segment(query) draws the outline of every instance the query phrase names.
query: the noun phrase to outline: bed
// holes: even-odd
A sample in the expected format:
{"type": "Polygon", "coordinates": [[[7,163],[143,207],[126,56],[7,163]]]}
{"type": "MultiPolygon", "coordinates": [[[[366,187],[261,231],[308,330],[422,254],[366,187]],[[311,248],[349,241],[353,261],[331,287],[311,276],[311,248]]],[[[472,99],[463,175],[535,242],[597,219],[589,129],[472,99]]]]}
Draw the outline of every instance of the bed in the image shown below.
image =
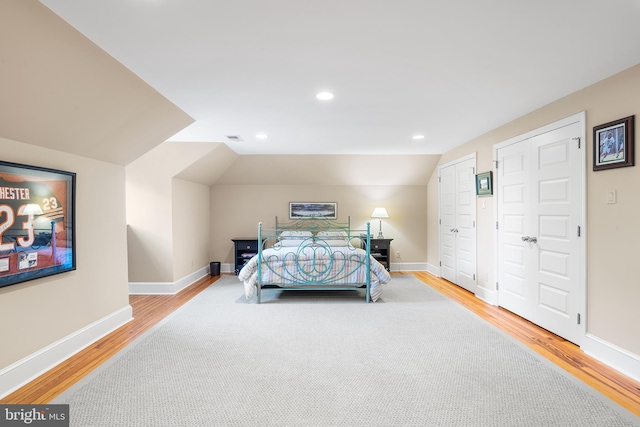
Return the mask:
{"type": "Polygon", "coordinates": [[[285,290],[350,290],[365,288],[365,302],[377,301],[382,293],[382,285],[389,282],[390,276],[384,266],[372,257],[369,251],[371,234],[369,222],[364,230],[351,229],[350,218],[345,222],[320,218],[312,218],[280,223],[276,217],[274,229],[264,229],[262,223],[258,223],[258,252],[244,266],[239,272],[238,279],[244,283],[245,295],[248,300],[256,296],[256,302],[260,304],[262,288],[279,288],[285,290]]]}

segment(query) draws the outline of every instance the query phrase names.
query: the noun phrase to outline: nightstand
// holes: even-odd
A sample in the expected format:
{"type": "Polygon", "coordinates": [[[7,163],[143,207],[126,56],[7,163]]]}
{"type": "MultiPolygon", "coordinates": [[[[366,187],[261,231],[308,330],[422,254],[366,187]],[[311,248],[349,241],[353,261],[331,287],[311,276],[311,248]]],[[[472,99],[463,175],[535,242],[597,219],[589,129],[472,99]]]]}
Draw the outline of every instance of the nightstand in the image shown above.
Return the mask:
{"type": "MultiPolygon", "coordinates": [[[[390,271],[390,242],[394,239],[383,239],[371,238],[370,241],[371,247],[370,254],[385,267],[387,271],[390,271]]],[[[366,238],[363,242],[366,250],[366,238]]]]}
{"type": "Polygon", "coordinates": [[[258,238],[234,238],[230,240],[234,241],[234,269],[236,276],[242,268],[253,256],[257,255],[258,249],[258,238]]]}

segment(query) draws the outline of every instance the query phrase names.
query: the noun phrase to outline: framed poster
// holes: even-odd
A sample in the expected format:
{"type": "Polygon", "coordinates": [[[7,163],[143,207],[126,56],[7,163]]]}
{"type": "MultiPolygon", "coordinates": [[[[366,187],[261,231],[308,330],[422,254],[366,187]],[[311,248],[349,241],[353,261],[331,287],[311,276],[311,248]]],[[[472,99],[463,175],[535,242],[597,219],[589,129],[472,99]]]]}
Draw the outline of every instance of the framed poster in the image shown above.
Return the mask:
{"type": "Polygon", "coordinates": [[[476,175],[476,196],[487,196],[492,195],[492,171],[481,173],[476,175]]]}
{"type": "Polygon", "coordinates": [[[594,171],[624,167],[630,166],[634,166],[634,116],[630,116],[625,118],[593,127],[593,144],[594,149],[593,166],[594,171]]]}
{"type": "Polygon", "coordinates": [[[309,219],[314,218],[333,219],[337,219],[337,203],[329,202],[318,203],[316,202],[289,202],[289,219],[309,219]]]}
{"type": "Polygon", "coordinates": [[[0,287],[11,285],[76,269],[75,240],[75,173],[0,161],[0,287]]]}

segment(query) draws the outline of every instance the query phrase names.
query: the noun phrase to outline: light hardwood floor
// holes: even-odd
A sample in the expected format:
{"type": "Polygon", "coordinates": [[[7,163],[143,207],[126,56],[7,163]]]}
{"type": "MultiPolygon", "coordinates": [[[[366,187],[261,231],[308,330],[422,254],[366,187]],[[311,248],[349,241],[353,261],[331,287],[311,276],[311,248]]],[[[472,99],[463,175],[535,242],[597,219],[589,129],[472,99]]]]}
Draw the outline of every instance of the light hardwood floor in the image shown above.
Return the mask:
{"type": "MultiPolygon", "coordinates": [[[[486,304],[469,292],[443,279],[438,278],[428,273],[406,273],[412,274],[425,283],[457,302],[523,343],[541,355],[635,414],[640,416],[640,384],[586,355],[575,345],[501,308],[486,304]]],[[[130,295],[130,302],[133,308],[134,320],[103,338],[13,393],[0,400],[2,404],[22,403],[29,404],[43,404],[49,402],[85,376],[182,305],[221,277],[205,277],[176,295],[130,295]]]]}

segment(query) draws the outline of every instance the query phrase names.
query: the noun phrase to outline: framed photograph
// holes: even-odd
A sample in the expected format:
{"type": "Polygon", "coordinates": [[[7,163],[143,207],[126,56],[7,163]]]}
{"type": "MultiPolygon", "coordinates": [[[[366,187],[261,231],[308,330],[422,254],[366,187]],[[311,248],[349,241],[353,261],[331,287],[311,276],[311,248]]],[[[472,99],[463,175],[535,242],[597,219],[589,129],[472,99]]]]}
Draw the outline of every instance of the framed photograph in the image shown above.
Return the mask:
{"type": "Polygon", "coordinates": [[[593,147],[594,151],[593,160],[593,170],[596,171],[623,167],[634,166],[634,116],[630,116],[625,118],[594,127],[593,130],[593,147]]]}
{"type": "Polygon", "coordinates": [[[476,174],[476,196],[488,196],[492,195],[492,172],[491,171],[487,172],[476,174]]]}
{"type": "Polygon", "coordinates": [[[337,219],[337,203],[327,202],[289,202],[289,219],[310,219],[314,218],[333,219],[337,219]]]}
{"type": "Polygon", "coordinates": [[[0,287],[11,285],[76,269],[75,242],[75,173],[0,161],[0,287]]]}

